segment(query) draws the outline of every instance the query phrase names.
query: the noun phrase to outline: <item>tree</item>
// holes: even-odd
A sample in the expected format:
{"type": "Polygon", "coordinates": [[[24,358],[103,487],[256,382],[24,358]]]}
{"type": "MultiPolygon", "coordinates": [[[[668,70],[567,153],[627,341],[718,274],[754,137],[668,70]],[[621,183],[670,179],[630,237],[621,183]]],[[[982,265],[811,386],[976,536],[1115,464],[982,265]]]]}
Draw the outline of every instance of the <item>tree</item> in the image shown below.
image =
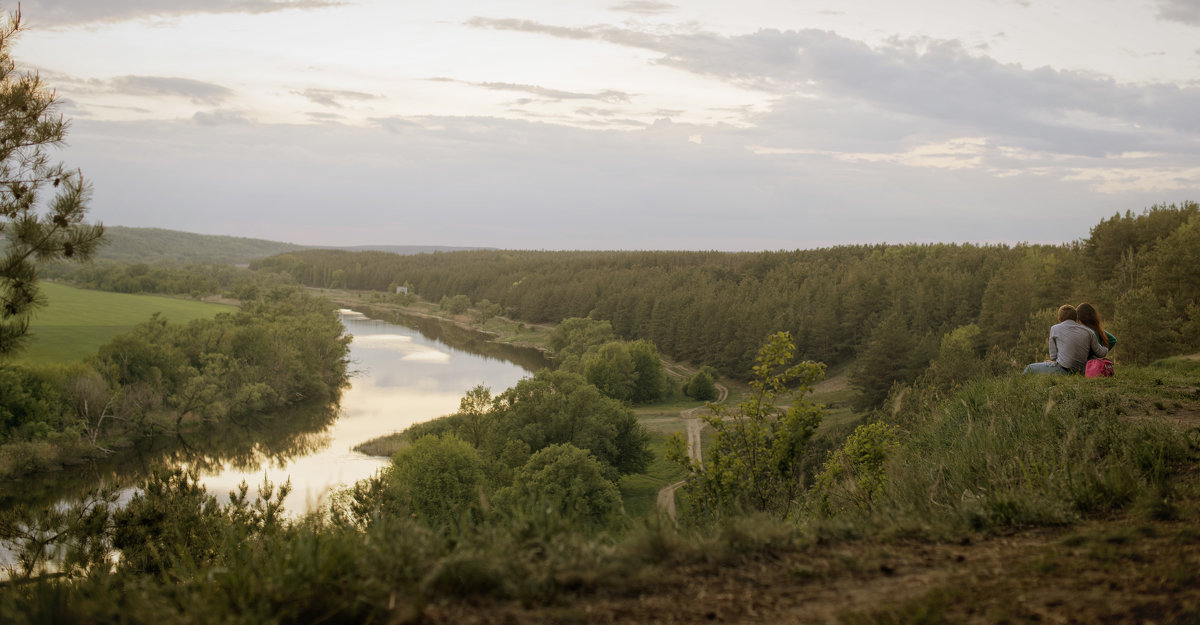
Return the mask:
{"type": "Polygon", "coordinates": [[[609,528],[622,512],[622,503],[619,490],[614,483],[605,477],[606,467],[589,453],[568,443],[550,445],[532,455],[526,464],[517,470],[512,486],[502,491],[500,499],[509,507],[535,511],[539,514],[549,511],[588,530],[609,528]]]}
{"type": "Polygon", "coordinates": [[[559,360],[564,360],[570,357],[582,357],[590,348],[599,346],[614,340],[614,333],[609,321],[575,317],[562,320],[551,334],[549,338],[549,346],[559,360]]]}
{"type": "Polygon", "coordinates": [[[718,399],[718,393],[715,382],[714,370],[707,366],[702,368],[686,383],[685,392],[687,396],[700,401],[712,401],[718,399]]]}
{"type": "Polygon", "coordinates": [[[634,362],[628,349],[621,342],[615,341],[606,344],[595,351],[589,353],[584,360],[584,375],[588,382],[596,386],[605,396],[625,402],[632,400],[637,379],[634,362]]]}
{"type": "Polygon", "coordinates": [[[6,246],[0,265],[0,355],[11,353],[20,346],[27,334],[31,312],[45,303],[39,292],[36,264],[63,259],[84,260],[92,255],[103,233],[102,226],[82,223],[91,189],[79,172],[70,172],[60,163],[51,163],[49,150],[62,144],[66,134],[67,122],[55,112],[56,96],[45,87],[37,74],[17,70],[11,51],[20,29],[19,10],[0,29],[0,235],[5,236],[6,246]],[[49,202],[42,201],[46,191],[55,194],[49,202]]]}
{"type": "Polygon", "coordinates": [[[633,402],[638,403],[651,402],[661,399],[666,393],[668,388],[665,368],[660,353],[654,344],[646,340],[631,341],[627,346],[628,352],[633,361],[634,368],[636,375],[632,397],[633,402]]]}
{"type": "Polygon", "coordinates": [[[480,489],[484,480],[484,463],[476,449],[466,442],[453,436],[439,437],[425,436],[397,453],[387,474],[403,505],[418,519],[431,527],[453,527],[458,523],[477,515],[480,504],[480,489]]]}
{"type": "Polygon", "coordinates": [[[568,443],[589,452],[607,467],[609,478],[644,471],[652,457],[648,448],[649,436],[632,411],[620,402],[604,396],[581,376],[570,372],[542,370],[530,378],[526,378],[496,397],[492,411],[493,428],[491,448],[496,455],[514,439],[523,442],[532,453],[554,444],[568,443]]]}
{"type": "Polygon", "coordinates": [[[712,414],[702,418],[716,431],[700,465],[687,457],[684,440],[678,434],[669,441],[669,457],[693,470],[686,491],[696,504],[697,513],[717,514],[753,510],[786,515],[803,488],[806,447],[823,418],[823,408],[805,397],[815,382],[824,376],[824,364],[809,362],[795,363],[795,348],[790,334],[781,332],[771,336],[758,353],[749,397],[732,410],[721,404],[709,404],[712,414]],[[792,399],[786,409],[779,404],[785,399],[792,399]]]}
{"type": "Polygon", "coordinates": [[[491,409],[492,400],[490,389],[484,385],[480,384],[469,390],[465,396],[460,399],[460,406],[457,414],[460,418],[459,433],[463,439],[477,449],[481,447],[485,441],[489,425],[488,415],[491,409]]]}

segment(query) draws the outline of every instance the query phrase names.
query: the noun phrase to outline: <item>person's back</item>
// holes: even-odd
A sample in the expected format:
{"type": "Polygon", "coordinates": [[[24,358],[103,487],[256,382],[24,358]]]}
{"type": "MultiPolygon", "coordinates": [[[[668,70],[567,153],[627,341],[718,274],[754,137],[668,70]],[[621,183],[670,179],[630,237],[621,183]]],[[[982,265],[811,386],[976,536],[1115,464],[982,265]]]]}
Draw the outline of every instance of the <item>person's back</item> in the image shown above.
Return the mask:
{"type": "Polygon", "coordinates": [[[1052,326],[1048,342],[1050,359],[1046,362],[1029,364],[1025,369],[1025,373],[1054,374],[1083,373],[1088,360],[1093,357],[1102,357],[1108,352],[1108,348],[1101,344],[1092,330],[1078,323],[1076,309],[1069,305],[1063,305],[1058,312],[1058,324],[1052,326]]]}
{"type": "Polygon", "coordinates": [[[1052,326],[1049,339],[1050,357],[1062,367],[1073,372],[1082,372],[1086,366],[1087,361],[1092,357],[1103,357],[1109,349],[1100,344],[1094,332],[1090,329],[1074,320],[1069,319],[1052,326]]]}

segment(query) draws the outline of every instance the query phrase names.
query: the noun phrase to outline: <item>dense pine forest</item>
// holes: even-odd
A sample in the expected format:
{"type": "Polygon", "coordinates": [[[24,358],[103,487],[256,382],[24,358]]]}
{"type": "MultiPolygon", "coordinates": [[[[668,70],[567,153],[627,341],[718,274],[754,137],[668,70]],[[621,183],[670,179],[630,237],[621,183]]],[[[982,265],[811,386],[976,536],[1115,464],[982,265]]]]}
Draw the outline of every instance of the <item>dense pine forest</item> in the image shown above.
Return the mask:
{"type": "Polygon", "coordinates": [[[292,252],[257,261],[252,267],[286,272],[307,286],[386,290],[405,284],[426,301],[465,296],[478,305],[498,305],[506,316],[533,324],[578,317],[608,320],[620,338],[649,340],[671,358],[715,367],[728,376],[745,377],[764,338],[782,330],[793,335],[800,356],[836,367],[850,364],[860,409],[878,405],[895,382],[910,383],[932,362],[952,330],[977,358],[1003,359],[1011,369],[1042,358],[1049,310],[1065,303],[1092,302],[1121,341],[1120,359],[1129,363],[1143,363],[1200,344],[1200,205],[1188,202],[1115,215],[1093,226],[1087,239],[1065,245],[878,244],[807,250],[745,253],[644,251],[640,252],[476,251],[403,256],[372,252],[314,251],[292,252]]]}

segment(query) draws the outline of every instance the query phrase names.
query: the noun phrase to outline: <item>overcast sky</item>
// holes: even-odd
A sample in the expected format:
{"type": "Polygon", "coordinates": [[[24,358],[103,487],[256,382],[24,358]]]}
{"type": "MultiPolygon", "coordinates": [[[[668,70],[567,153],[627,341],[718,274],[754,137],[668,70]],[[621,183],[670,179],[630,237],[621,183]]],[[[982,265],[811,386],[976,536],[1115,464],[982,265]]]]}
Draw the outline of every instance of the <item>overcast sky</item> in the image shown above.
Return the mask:
{"type": "Polygon", "coordinates": [[[1200,198],[1200,0],[676,0],[445,0],[23,0],[23,29],[14,56],[56,90],[72,127],[61,160],[82,170],[96,188],[90,215],[109,225],[156,227],[326,245],[397,244],[549,249],[788,249],[875,242],[1064,242],[1086,237],[1093,224],[1114,213],[1200,198]]]}

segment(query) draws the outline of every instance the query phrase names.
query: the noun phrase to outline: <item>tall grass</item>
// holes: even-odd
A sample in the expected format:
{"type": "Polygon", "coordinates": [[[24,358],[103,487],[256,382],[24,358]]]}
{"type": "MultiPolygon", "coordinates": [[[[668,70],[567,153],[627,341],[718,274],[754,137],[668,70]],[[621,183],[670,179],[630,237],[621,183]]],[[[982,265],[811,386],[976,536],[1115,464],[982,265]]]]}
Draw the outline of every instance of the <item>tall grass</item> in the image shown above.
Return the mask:
{"type": "MultiPolygon", "coordinates": [[[[1195,407],[1198,365],[1167,363],[1157,367],[1124,370],[1113,380],[1012,376],[975,381],[937,402],[912,402],[927,408],[890,415],[903,429],[876,428],[897,433],[890,457],[879,467],[882,487],[865,497],[833,497],[829,513],[787,519],[768,514],[727,516],[709,525],[678,526],[656,515],[599,535],[582,532],[564,518],[527,509],[491,516],[489,523],[464,523],[451,530],[429,527],[408,516],[377,516],[367,525],[344,524],[333,518],[310,517],[272,529],[231,521],[214,541],[222,547],[201,560],[182,556],[158,573],[143,574],[118,567],[115,572],[97,568],[77,578],[42,579],[0,588],[0,622],[120,622],[188,623],[416,622],[440,604],[514,602],[529,605],[561,605],[596,591],[618,596],[655,590],[670,577],[663,572],[692,563],[731,565],[750,555],[796,549],[839,535],[954,537],[1028,526],[1069,524],[1078,519],[1135,508],[1157,518],[1169,517],[1180,470],[1195,463],[1200,446],[1197,430],[1188,431],[1142,414],[1155,401],[1195,407]]],[[[855,480],[848,479],[833,488],[854,489],[855,480]]]]}
{"type": "MultiPolygon", "coordinates": [[[[975,380],[925,412],[896,415],[908,427],[895,454],[885,463],[885,487],[869,499],[846,492],[834,521],[879,531],[943,536],[1013,526],[1068,524],[1084,516],[1108,514],[1146,497],[1169,498],[1175,472],[1187,462],[1196,460],[1197,440],[1161,419],[1133,419],[1129,417],[1144,400],[1148,380],[1182,376],[1195,375],[1195,369],[1125,370],[1126,379],[1098,380],[1077,377],[1013,376],[975,380]]],[[[842,489],[853,490],[853,484],[842,484],[842,489]]]]}

